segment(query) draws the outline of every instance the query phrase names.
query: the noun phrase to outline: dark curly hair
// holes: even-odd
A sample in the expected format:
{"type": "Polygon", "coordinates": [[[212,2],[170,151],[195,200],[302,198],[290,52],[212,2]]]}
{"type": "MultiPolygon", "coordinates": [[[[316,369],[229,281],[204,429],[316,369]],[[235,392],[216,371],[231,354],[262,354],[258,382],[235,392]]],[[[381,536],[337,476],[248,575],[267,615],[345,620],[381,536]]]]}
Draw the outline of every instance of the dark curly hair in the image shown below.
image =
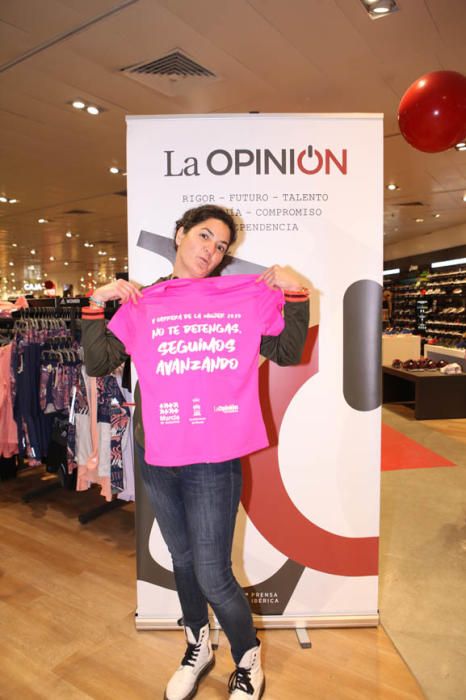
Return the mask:
{"type": "Polygon", "coordinates": [[[198,207],[187,210],[180,219],[176,221],[175,228],[174,241],[175,249],[177,249],[176,237],[176,233],[181,226],[184,230],[186,233],[194,226],[212,218],[219,220],[226,224],[230,232],[229,248],[236,240],[237,236],[237,231],[235,223],[232,216],[222,207],[215,205],[203,205],[198,207]]]}

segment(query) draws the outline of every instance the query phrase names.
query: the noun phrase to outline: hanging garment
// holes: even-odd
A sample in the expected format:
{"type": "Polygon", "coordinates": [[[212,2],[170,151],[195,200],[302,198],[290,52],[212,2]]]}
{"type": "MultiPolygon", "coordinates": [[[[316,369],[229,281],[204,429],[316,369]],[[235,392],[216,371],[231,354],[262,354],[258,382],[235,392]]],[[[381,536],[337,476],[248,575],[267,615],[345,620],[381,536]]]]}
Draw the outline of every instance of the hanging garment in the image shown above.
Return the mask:
{"type": "Polygon", "coordinates": [[[13,409],[11,391],[10,369],[11,361],[12,343],[0,347],[0,457],[10,458],[18,453],[18,432],[16,423],[13,416],[13,409]]]}

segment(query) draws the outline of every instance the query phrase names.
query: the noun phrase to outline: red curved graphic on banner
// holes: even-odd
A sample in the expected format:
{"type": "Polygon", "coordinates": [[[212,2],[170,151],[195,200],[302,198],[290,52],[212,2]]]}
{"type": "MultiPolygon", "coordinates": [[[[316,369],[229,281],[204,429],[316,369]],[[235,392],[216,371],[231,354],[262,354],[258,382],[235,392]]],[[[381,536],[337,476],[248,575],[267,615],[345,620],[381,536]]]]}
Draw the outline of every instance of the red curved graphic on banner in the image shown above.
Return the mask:
{"type": "Polygon", "coordinates": [[[376,575],[378,571],[378,537],[352,538],[336,535],[319,527],[310,521],[299,511],[290,498],[281,477],[278,460],[278,434],[284,414],[292,398],[305,381],[318,372],[318,325],[309,329],[303,364],[282,369],[273,363],[265,362],[260,369],[261,396],[267,397],[268,403],[263,404],[263,413],[271,443],[270,447],[254,454],[244,460],[244,481],[242,501],[244,507],[254,525],[273,546],[289,558],[307,567],[327,573],[345,576],[357,576],[376,575]]]}

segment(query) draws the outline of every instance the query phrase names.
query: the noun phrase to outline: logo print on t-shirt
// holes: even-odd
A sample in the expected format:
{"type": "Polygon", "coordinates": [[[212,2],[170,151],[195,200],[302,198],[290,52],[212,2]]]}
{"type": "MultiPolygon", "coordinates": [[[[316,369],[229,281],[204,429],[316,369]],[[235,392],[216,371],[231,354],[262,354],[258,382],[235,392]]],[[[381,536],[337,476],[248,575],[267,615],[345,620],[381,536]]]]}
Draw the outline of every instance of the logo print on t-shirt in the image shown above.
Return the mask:
{"type": "Polygon", "coordinates": [[[160,414],[160,424],[162,425],[178,423],[180,422],[179,407],[179,402],[164,402],[159,404],[160,414]]]}
{"type": "Polygon", "coordinates": [[[191,424],[203,424],[206,420],[206,416],[202,414],[201,403],[200,398],[192,398],[192,415],[189,419],[191,424]]]}

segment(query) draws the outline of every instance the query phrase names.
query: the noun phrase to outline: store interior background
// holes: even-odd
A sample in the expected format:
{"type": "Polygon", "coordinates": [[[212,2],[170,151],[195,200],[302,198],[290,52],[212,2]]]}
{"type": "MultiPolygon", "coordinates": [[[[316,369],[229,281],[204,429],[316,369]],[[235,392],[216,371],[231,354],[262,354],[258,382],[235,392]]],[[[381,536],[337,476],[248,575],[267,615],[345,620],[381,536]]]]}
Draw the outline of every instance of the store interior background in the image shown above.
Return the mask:
{"type": "Polygon", "coordinates": [[[463,0],[398,0],[398,11],[373,21],[360,0],[291,0],[235,0],[187,2],[183,0],[40,0],[4,0],[0,6],[0,88],[1,152],[0,197],[11,201],[0,202],[0,244],[1,290],[3,299],[25,290],[23,282],[38,283],[53,279],[60,294],[64,284],[72,284],[75,295],[108,280],[127,266],[125,150],[126,114],[153,114],[279,112],[383,112],[384,118],[385,186],[396,184],[399,190],[385,190],[384,237],[386,261],[466,243],[466,153],[453,149],[435,154],[418,152],[405,141],[398,128],[397,109],[401,96],[412,82],[429,71],[446,69],[463,72],[466,61],[466,6],[463,0]],[[157,60],[178,51],[208,70],[213,76],[180,78],[128,73],[127,68],[157,60]],[[71,107],[76,98],[102,111],[98,116],[71,107]]]}
{"type": "MultiPolygon", "coordinates": [[[[402,138],[396,113],[403,93],[420,75],[437,70],[466,71],[466,0],[397,0],[398,11],[373,21],[359,0],[39,0],[1,0],[0,13],[0,299],[26,293],[25,286],[55,281],[59,296],[68,284],[78,296],[127,270],[126,185],[126,115],[238,113],[384,113],[384,258],[386,262],[428,254],[433,262],[441,251],[466,246],[466,152],[453,149],[434,154],[418,152],[402,138]],[[130,74],[128,68],[160,59],[178,51],[213,75],[181,78],[130,74]],[[100,110],[98,116],[72,107],[76,99],[100,110]]],[[[383,474],[381,558],[381,605],[383,626],[431,700],[459,700],[466,686],[464,573],[465,420],[457,430],[458,442],[401,413],[384,413],[384,422],[452,461],[459,469],[407,469],[383,474]]],[[[344,652],[335,630],[332,637],[318,636],[314,658],[336,664],[320,675],[323,690],[314,697],[324,698],[332,678],[339,691],[326,697],[376,697],[351,693],[351,683],[364,678],[371,645],[359,647],[348,638],[344,652]]],[[[423,697],[416,690],[390,694],[394,678],[384,650],[372,663],[377,683],[388,683],[387,697],[423,697]]],[[[139,637],[130,651],[137,671],[141,652],[158,642],[139,637]]],[[[124,650],[131,634],[118,620],[118,640],[124,650]]],[[[290,688],[309,672],[298,667],[300,672],[283,678],[290,688]]],[[[126,572],[128,609],[132,613],[133,579],[126,572]]],[[[315,667],[310,666],[309,687],[316,682],[315,667]]],[[[99,548],[109,535],[104,522],[99,548]]],[[[77,685],[86,682],[64,669],[77,685]]],[[[40,668],[36,665],[30,681],[35,684],[40,668]]],[[[120,546],[122,557],[133,545],[120,546]]],[[[53,680],[41,678],[44,690],[53,680]]],[[[50,653],[57,652],[49,636],[50,653]]]]}

